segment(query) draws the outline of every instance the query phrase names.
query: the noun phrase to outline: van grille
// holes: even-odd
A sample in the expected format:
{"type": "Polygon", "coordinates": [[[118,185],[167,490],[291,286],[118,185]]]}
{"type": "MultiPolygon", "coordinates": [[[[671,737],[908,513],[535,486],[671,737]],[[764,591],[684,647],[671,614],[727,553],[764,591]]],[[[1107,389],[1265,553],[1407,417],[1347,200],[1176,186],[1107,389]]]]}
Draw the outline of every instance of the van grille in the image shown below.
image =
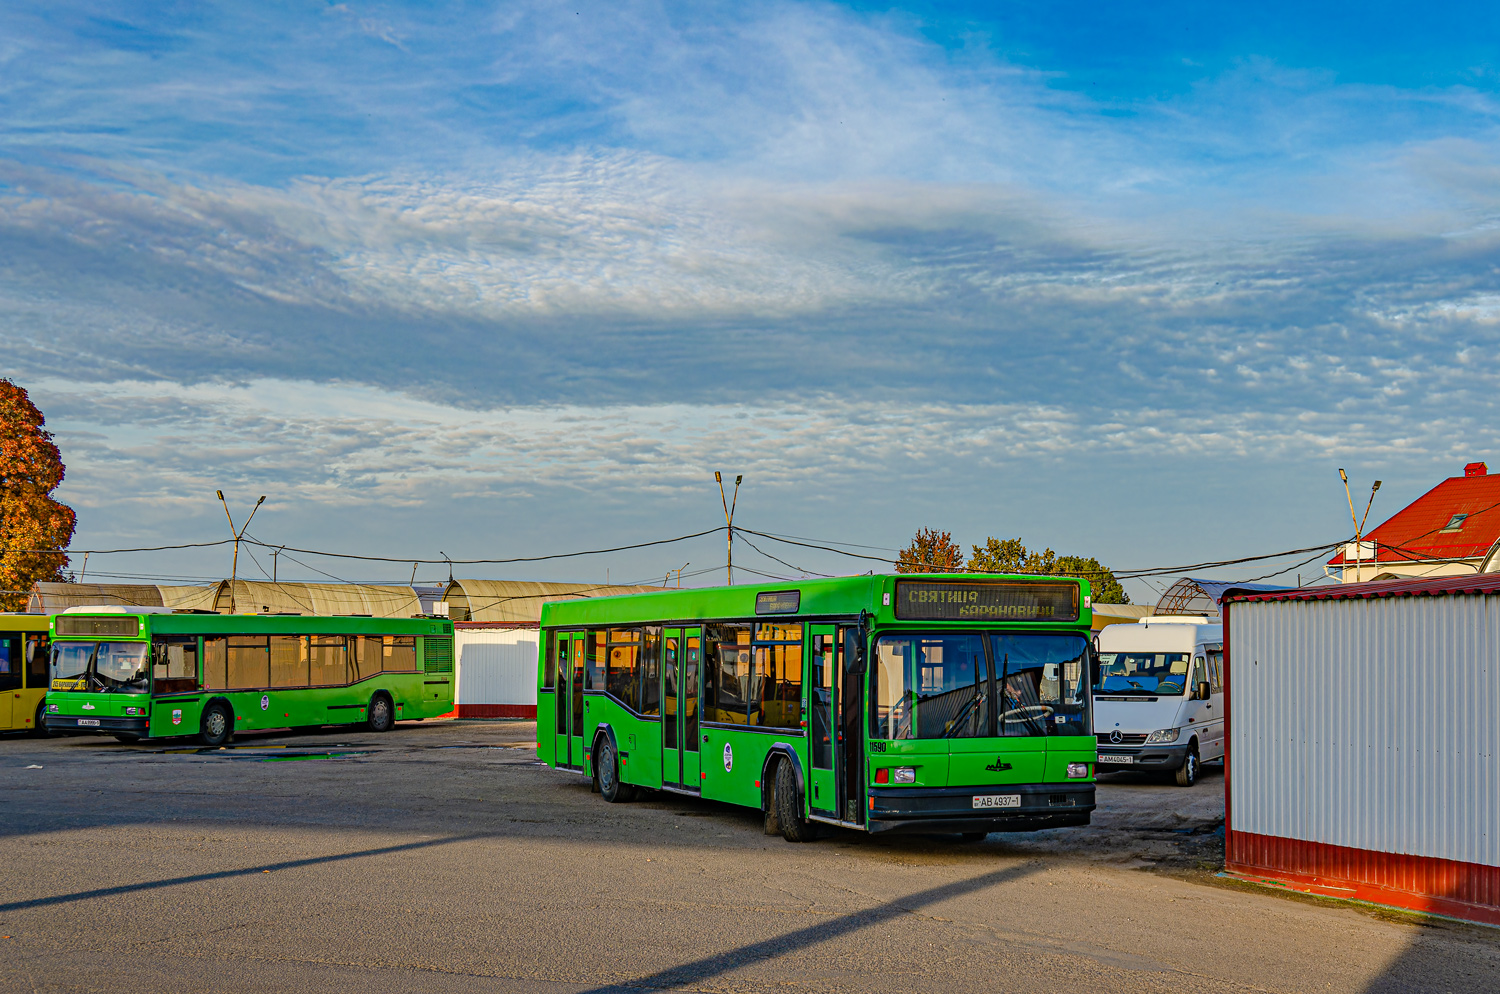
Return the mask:
{"type": "Polygon", "coordinates": [[[1097,733],[1098,747],[1103,748],[1113,745],[1136,745],[1143,744],[1148,736],[1144,733],[1120,733],[1119,742],[1113,740],[1110,733],[1097,733]]]}

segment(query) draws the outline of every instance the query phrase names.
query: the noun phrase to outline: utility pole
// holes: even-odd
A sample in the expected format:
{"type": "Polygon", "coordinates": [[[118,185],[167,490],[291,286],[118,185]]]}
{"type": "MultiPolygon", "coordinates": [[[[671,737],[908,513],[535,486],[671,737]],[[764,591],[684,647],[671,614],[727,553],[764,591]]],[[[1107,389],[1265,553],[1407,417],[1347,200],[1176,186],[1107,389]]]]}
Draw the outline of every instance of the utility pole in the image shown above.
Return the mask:
{"type": "MultiPolygon", "coordinates": [[[[1376,492],[1381,488],[1382,481],[1374,480],[1363,518],[1357,516],[1353,503],[1347,475],[1344,469],[1340,467],[1339,474],[1344,484],[1346,492],[1346,498],[1351,516],[1351,522],[1355,530],[1355,562],[1356,582],[1361,578],[1362,548],[1362,535],[1376,492]]],[[[1375,550],[1374,558],[1378,558],[1378,550],[1375,550]]]]}
{"type": "Polygon", "coordinates": [[[727,533],[726,573],[728,585],[732,585],[732,542],[734,529],[732,520],[737,501],[738,490],[743,479],[743,475],[736,475],[734,483],[734,491],[732,500],[726,497],[722,476],[717,470],[714,475],[721,492],[721,501],[726,519],[727,533]]]}
{"type": "Polygon", "coordinates": [[[266,499],[265,495],[260,496],[249,515],[241,527],[237,531],[235,526],[222,490],[216,490],[216,495],[223,505],[229,522],[234,543],[231,583],[230,591],[231,613],[237,613],[237,606],[235,602],[235,584],[237,580],[237,562],[239,546],[245,531],[257,510],[266,499]]]}
{"type": "Polygon", "coordinates": [[[271,555],[273,559],[273,583],[276,583],[278,578],[278,558],[280,553],[284,550],[285,546],[272,550],[271,555]]]}

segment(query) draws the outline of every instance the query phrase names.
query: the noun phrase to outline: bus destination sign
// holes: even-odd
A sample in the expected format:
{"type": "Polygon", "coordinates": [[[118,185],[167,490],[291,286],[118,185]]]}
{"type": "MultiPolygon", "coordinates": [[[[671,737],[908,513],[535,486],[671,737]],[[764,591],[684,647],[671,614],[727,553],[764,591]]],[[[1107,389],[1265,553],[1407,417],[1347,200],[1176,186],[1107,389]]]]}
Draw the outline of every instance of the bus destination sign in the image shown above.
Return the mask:
{"type": "Polygon", "coordinates": [[[800,590],[791,590],[789,591],[761,592],[756,595],[755,614],[760,615],[793,614],[798,612],[800,605],[800,590]]]}
{"type": "Polygon", "coordinates": [[[896,585],[895,614],[899,620],[1001,621],[1076,621],[1079,617],[1079,587],[1075,584],[1043,583],[898,581],[896,585]]]}

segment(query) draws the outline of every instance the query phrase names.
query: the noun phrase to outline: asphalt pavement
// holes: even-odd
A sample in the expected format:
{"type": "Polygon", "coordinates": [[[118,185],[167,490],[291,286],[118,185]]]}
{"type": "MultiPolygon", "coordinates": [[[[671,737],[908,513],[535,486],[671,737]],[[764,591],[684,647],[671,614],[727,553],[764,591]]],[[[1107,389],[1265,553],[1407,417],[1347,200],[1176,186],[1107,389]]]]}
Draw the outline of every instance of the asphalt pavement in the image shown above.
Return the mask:
{"type": "Polygon", "coordinates": [[[843,831],[801,846],[763,835],[758,813],[659,793],[631,804],[607,805],[581,778],[537,765],[528,722],[406,722],[384,735],[348,730],[240,737],[226,750],[201,750],[189,743],[118,744],[110,738],[0,739],[0,991],[149,991],[570,992],[624,990],[753,991],[1295,992],[1480,991],[1500,989],[1500,930],[1252,889],[1214,876],[1222,855],[1222,777],[1213,771],[1194,789],[1119,774],[1102,783],[1095,825],[965,844],[954,837],[870,837],[843,831]]]}

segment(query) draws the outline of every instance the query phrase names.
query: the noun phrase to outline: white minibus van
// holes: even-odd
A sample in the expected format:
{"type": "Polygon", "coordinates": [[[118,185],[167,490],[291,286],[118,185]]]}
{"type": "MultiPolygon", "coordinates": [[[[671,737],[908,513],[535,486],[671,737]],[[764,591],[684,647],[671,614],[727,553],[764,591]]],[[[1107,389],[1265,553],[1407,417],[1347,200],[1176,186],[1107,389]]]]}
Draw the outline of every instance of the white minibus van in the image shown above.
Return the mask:
{"type": "Polygon", "coordinates": [[[1203,762],[1223,760],[1225,740],[1222,625],[1209,625],[1205,616],[1150,616],[1135,623],[1111,624],[1100,630],[1098,666],[1092,691],[1099,774],[1129,770],[1172,772],[1178,785],[1190,786],[1196,782],[1203,762]]]}

